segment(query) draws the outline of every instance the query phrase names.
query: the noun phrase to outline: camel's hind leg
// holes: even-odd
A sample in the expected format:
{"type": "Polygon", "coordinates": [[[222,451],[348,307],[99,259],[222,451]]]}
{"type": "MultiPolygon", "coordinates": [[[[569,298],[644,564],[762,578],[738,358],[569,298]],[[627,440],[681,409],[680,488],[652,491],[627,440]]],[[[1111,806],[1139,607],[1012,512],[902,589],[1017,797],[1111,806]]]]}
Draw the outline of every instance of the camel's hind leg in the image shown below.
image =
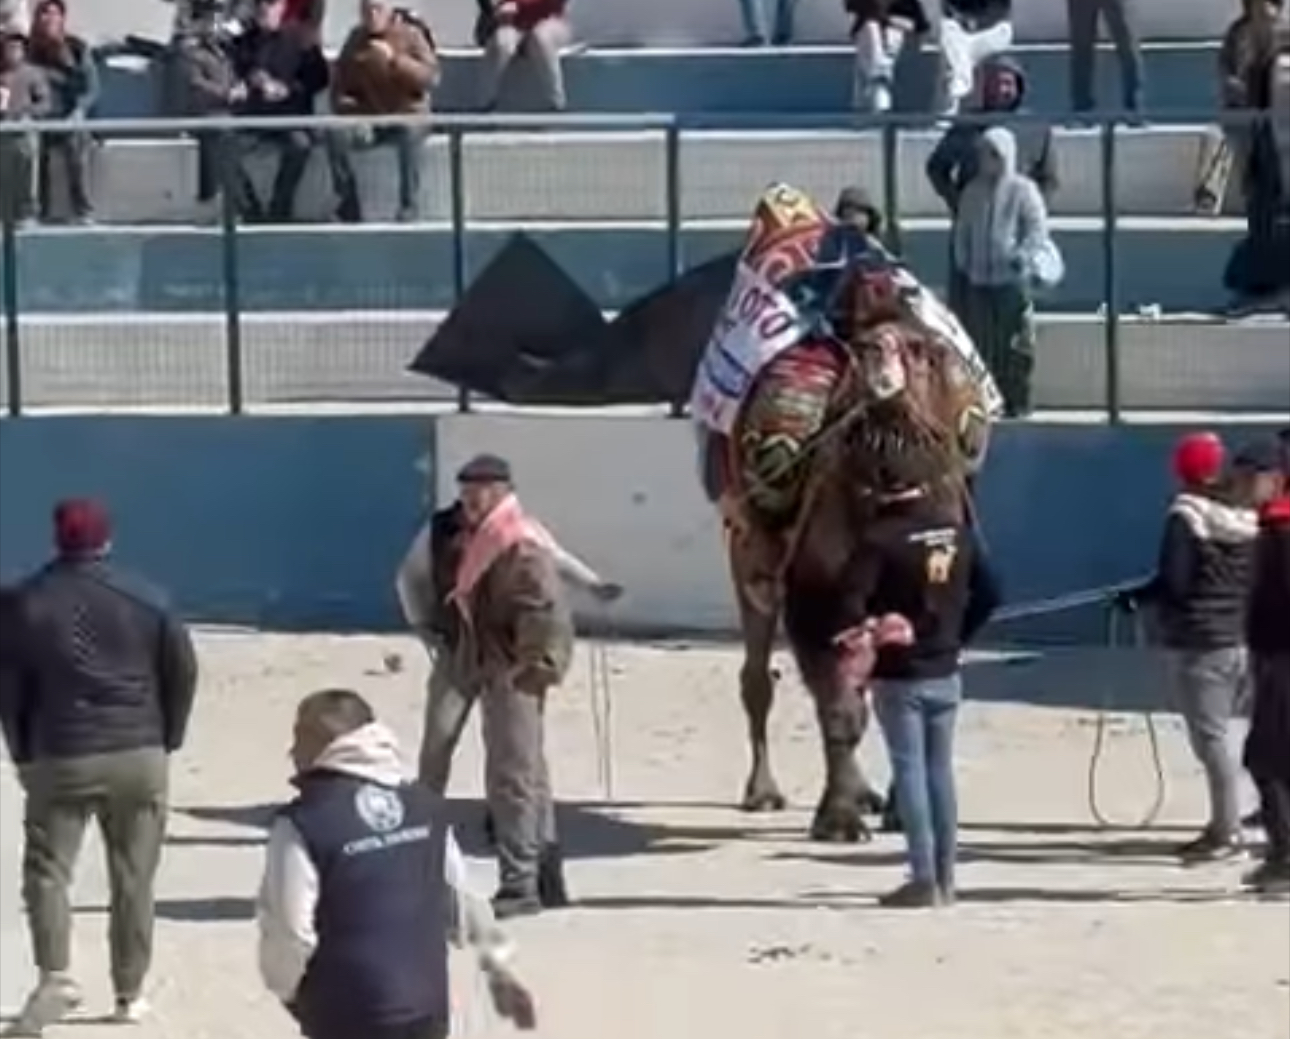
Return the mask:
{"type": "Polygon", "coordinates": [[[770,666],[778,624],[778,610],[767,612],[749,598],[742,575],[737,539],[732,537],[728,543],[730,570],[738,604],[744,648],[744,657],[740,674],[741,697],[747,718],[752,762],[741,805],[743,810],[751,812],[779,811],[786,807],[786,800],[774,777],[770,762],[768,742],[768,721],[774,699],[776,676],[770,666]]]}

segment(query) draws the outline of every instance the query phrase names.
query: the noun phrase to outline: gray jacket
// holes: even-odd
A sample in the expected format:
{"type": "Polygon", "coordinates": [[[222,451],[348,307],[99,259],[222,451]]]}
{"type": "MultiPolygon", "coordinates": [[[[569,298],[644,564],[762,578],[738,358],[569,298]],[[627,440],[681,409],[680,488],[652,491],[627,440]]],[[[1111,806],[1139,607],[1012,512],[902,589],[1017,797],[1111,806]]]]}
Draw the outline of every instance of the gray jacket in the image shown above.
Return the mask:
{"type": "Polygon", "coordinates": [[[1017,171],[1017,148],[1015,136],[1007,129],[993,126],[982,135],[982,147],[992,151],[1002,160],[1003,172],[996,180],[980,173],[963,189],[951,234],[954,267],[972,284],[979,286],[1010,286],[1027,283],[1034,260],[1049,241],[1046,207],[1039,189],[1031,178],[1017,171]]]}

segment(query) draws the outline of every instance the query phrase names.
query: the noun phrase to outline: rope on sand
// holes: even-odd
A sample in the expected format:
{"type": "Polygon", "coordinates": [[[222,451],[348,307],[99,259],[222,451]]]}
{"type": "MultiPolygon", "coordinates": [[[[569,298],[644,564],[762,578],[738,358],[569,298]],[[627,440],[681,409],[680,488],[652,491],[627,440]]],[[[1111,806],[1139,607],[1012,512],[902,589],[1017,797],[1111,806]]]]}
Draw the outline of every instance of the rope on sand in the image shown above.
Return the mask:
{"type": "Polygon", "coordinates": [[[612,802],[615,798],[615,785],[613,739],[613,703],[608,643],[599,639],[588,643],[588,682],[591,704],[593,730],[597,752],[598,776],[605,801],[612,802]]]}
{"type": "MultiPolygon", "coordinates": [[[[1155,712],[1145,711],[1145,725],[1154,776],[1154,791],[1148,808],[1134,823],[1115,822],[1102,808],[1099,779],[1106,752],[1111,723],[1117,713],[1109,684],[1103,684],[1095,719],[1095,735],[1087,772],[1087,802],[1092,819],[1102,828],[1151,829],[1159,819],[1168,797],[1168,783],[1155,712]]],[[[1121,648],[1121,611],[1115,604],[1116,596],[1142,586],[1144,578],[1138,579],[1003,608],[995,615],[994,622],[1028,619],[1089,606],[1101,606],[1107,611],[1106,644],[1108,648],[1121,648]]],[[[1140,649],[1144,641],[1141,621],[1134,622],[1128,648],[1140,649]]]]}

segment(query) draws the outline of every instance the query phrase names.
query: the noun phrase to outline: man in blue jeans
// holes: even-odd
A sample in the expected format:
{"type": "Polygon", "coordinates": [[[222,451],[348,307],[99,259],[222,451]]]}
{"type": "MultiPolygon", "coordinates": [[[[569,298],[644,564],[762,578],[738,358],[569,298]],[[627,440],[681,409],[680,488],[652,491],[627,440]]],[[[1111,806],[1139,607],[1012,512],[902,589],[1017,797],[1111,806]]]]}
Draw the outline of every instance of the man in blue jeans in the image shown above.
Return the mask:
{"type": "Polygon", "coordinates": [[[778,47],[791,44],[794,34],[795,11],[798,0],[774,0],[774,12],[773,27],[768,33],[765,0],[739,0],[745,35],[744,46],[764,46],[769,40],[778,47]]]}
{"type": "Polygon", "coordinates": [[[972,527],[954,508],[928,492],[927,485],[912,479],[881,500],[849,567],[843,630],[836,641],[857,663],[857,678],[863,678],[863,662],[874,652],[871,680],[874,708],[887,744],[902,827],[907,840],[910,879],[879,902],[891,908],[929,908],[954,902],[957,843],[957,808],[952,756],[955,722],[961,698],[960,651],[989,619],[1001,596],[972,527]]]}

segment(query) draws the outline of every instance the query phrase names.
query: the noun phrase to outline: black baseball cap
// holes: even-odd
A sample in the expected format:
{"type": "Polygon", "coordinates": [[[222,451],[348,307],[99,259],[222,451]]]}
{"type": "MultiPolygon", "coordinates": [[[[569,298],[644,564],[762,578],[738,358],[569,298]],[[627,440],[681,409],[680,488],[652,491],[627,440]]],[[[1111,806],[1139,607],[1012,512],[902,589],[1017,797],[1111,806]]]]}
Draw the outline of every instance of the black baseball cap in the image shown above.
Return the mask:
{"type": "Polygon", "coordinates": [[[1277,441],[1269,439],[1263,439],[1244,444],[1233,457],[1233,467],[1258,473],[1279,472],[1282,466],[1281,449],[1277,441]]]}

